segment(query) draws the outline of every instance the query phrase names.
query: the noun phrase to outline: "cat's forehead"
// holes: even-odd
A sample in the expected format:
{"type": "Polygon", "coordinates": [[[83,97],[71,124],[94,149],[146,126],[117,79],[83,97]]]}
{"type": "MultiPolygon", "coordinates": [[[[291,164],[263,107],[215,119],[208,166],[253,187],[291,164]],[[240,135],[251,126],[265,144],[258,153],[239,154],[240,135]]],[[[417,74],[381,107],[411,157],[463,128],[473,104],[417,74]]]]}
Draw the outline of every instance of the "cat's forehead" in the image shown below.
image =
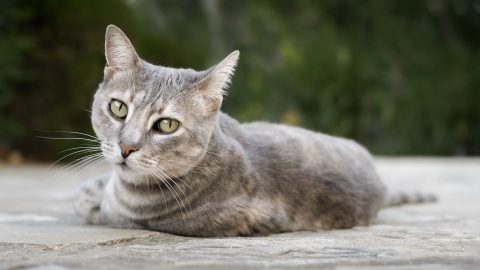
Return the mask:
{"type": "Polygon", "coordinates": [[[118,94],[122,94],[123,100],[134,103],[140,106],[159,102],[164,103],[174,99],[186,93],[201,77],[203,73],[188,69],[180,69],[157,66],[150,65],[146,65],[133,72],[123,72],[115,76],[106,86],[110,91],[114,91],[118,94]]]}
{"type": "Polygon", "coordinates": [[[162,92],[169,93],[183,91],[193,85],[200,77],[200,73],[190,69],[181,69],[156,66],[147,66],[138,70],[136,82],[138,91],[155,92],[162,92]]]}

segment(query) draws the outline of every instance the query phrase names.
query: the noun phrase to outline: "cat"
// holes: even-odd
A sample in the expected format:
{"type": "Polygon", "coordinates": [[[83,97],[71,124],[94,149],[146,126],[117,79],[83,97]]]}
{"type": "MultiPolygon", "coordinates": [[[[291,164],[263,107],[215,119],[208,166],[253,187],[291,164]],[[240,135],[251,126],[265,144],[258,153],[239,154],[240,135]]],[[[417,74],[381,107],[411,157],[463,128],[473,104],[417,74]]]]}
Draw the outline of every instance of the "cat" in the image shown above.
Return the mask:
{"type": "MultiPolygon", "coordinates": [[[[247,236],[304,230],[320,230],[343,229],[368,225],[382,207],[388,204],[385,188],[376,172],[370,153],[362,146],[351,140],[331,136],[291,126],[260,122],[241,124],[220,110],[224,93],[229,85],[239,58],[239,51],[233,52],[216,65],[204,71],[156,66],[141,59],[125,34],[114,25],[108,25],[106,32],[105,45],[106,65],[103,78],[94,97],[91,119],[105,159],[114,166],[112,173],[87,182],[81,189],[74,208],[88,223],[109,225],[114,227],[147,229],[187,236],[210,237],[247,236]]],[[[397,204],[406,201],[407,196],[389,201],[397,204]]],[[[420,196],[413,200],[421,201],[425,198],[420,196]]]]}

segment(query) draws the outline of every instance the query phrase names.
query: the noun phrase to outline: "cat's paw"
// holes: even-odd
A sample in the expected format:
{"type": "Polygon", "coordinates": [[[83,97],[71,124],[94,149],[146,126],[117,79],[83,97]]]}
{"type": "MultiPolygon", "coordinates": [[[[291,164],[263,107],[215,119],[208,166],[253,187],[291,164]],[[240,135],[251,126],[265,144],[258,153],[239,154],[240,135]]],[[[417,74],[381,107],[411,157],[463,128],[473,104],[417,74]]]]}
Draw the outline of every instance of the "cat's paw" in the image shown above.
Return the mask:
{"type": "Polygon", "coordinates": [[[88,223],[95,224],[100,224],[100,216],[101,204],[103,200],[104,196],[104,190],[109,178],[108,176],[92,180],[89,181],[80,187],[77,198],[74,204],[75,211],[88,223]]]}

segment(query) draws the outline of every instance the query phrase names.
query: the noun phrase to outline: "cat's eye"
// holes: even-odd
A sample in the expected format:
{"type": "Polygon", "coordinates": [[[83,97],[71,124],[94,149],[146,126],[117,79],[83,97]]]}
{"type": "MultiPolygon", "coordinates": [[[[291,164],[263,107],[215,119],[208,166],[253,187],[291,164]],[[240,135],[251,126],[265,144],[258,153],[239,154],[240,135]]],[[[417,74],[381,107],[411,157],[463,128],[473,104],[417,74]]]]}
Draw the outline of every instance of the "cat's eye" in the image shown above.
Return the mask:
{"type": "Polygon", "coordinates": [[[113,98],[109,105],[110,112],[115,116],[119,118],[125,118],[128,112],[128,109],[126,105],[122,102],[118,100],[114,99],[113,98]]]}
{"type": "Polygon", "coordinates": [[[179,121],[172,119],[168,118],[164,118],[159,120],[154,124],[153,129],[161,133],[163,133],[167,134],[175,132],[178,129],[179,125],[179,121]]]}

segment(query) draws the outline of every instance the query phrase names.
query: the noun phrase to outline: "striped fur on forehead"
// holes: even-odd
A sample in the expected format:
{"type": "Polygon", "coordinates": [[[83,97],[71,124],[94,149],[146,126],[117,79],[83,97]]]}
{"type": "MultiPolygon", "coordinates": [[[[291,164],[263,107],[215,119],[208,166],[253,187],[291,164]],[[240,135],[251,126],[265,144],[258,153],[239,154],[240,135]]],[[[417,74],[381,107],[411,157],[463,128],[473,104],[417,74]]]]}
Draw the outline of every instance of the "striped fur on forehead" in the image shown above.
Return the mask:
{"type": "Polygon", "coordinates": [[[138,88],[146,92],[147,100],[154,101],[161,99],[166,102],[177,98],[185,94],[190,89],[192,84],[199,80],[201,73],[192,70],[168,68],[159,66],[155,66],[145,62],[139,70],[135,80],[138,88]]]}

